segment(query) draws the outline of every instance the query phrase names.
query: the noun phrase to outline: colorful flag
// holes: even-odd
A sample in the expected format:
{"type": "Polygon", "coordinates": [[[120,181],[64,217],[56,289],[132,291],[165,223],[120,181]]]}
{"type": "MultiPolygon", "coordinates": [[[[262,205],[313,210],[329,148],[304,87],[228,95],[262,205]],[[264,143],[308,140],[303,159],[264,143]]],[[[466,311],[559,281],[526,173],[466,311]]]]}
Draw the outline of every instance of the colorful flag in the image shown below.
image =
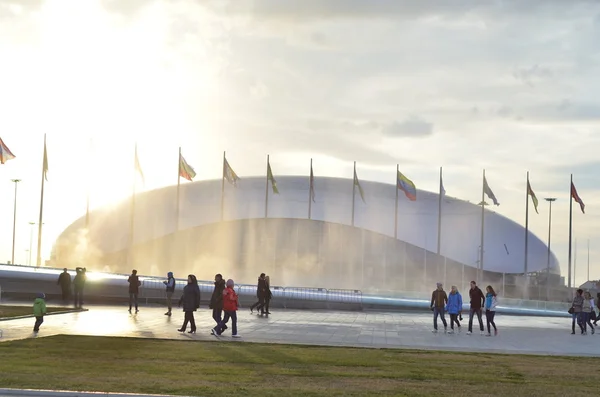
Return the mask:
{"type": "Polygon", "coordinates": [[[500,205],[491,189],[488,184],[487,181],[487,180],[484,175],[484,179],[483,184],[484,184],[483,189],[485,194],[492,200],[494,205],[498,206],[500,205]]]}
{"type": "Polygon", "coordinates": [[[316,202],[315,199],[314,180],[314,177],[312,165],[312,161],[311,163],[310,174],[310,195],[313,202],[316,202]]]}
{"type": "Polygon", "coordinates": [[[43,172],[44,178],[47,182],[48,181],[47,177],[48,169],[48,159],[47,154],[46,143],[44,140],[44,146],[43,165],[43,172]]]}
{"type": "Polygon", "coordinates": [[[410,201],[416,201],[417,197],[417,191],[414,183],[399,171],[397,173],[397,189],[402,190],[410,201]]]}
{"type": "Polygon", "coordinates": [[[237,187],[237,181],[240,179],[231,167],[228,162],[227,159],[224,159],[223,176],[229,183],[236,187],[237,187]]]}
{"type": "Polygon", "coordinates": [[[527,181],[527,193],[530,197],[531,195],[532,200],[536,213],[538,213],[539,215],[538,208],[538,200],[530,185],[529,181],[527,181]]]}
{"type": "Polygon", "coordinates": [[[2,139],[0,137],[0,164],[5,164],[6,161],[13,159],[16,157],[9,149],[4,143],[2,139]]]}
{"type": "Polygon", "coordinates": [[[358,189],[362,200],[366,205],[366,202],[364,198],[364,193],[362,188],[359,182],[359,180],[357,176],[356,169],[354,169],[354,184],[358,189]]]}
{"type": "Polygon", "coordinates": [[[189,180],[187,181],[192,181],[193,179],[196,175],[196,173],[192,166],[189,165],[181,154],[180,153],[179,164],[179,175],[185,179],[189,180]]]}
{"type": "Polygon", "coordinates": [[[270,162],[268,162],[267,171],[267,179],[270,181],[272,185],[272,189],[274,194],[279,194],[278,188],[277,187],[277,183],[273,176],[270,164],[270,162]]]}
{"type": "Polygon", "coordinates": [[[582,200],[579,196],[575,187],[573,183],[571,181],[571,195],[574,200],[578,203],[579,203],[581,211],[585,214],[585,205],[582,200]]]}
{"type": "MultiPolygon", "coordinates": [[[[135,152],[135,169],[138,173],[140,176],[142,180],[142,183],[145,184],[145,180],[144,176],[139,160],[137,151],[137,147],[136,145],[135,152]]],[[[181,169],[180,172],[181,174],[181,169]]]]}

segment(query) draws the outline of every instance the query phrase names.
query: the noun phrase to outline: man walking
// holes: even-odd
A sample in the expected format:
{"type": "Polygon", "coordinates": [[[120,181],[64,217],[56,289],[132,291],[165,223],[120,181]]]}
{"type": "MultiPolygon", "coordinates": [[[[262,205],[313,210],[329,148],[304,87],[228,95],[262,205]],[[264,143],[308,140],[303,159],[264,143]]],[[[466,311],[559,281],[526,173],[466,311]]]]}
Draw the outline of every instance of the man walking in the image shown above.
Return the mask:
{"type": "Polygon", "coordinates": [[[470,286],[469,294],[470,300],[470,307],[468,329],[467,335],[472,335],[473,318],[474,314],[477,315],[478,320],[480,327],[480,334],[484,336],[484,328],[482,318],[482,308],[485,302],[485,297],[481,290],[477,286],[475,281],[471,281],[470,286]]]}
{"type": "MultiPolygon", "coordinates": [[[[223,293],[225,289],[225,282],[221,274],[216,274],[215,277],[214,288],[212,296],[210,301],[209,308],[213,310],[212,317],[215,321],[218,326],[222,322],[223,299],[223,293]]],[[[225,330],[227,326],[225,324],[224,328],[225,330]]]]}
{"type": "Polygon", "coordinates": [[[64,271],[59,276],[57,283],[61,288],[63,304],[67,303],[70,298],[71,282],[71,277],[69,273],[68,272],[67,268],[64,268],[64,271]]]}
{"type": "Polygon", "coordinates": [[[443,284],[438,281],[436,290],[433,291],[431,299],[430,307],[434,314],[434,321],[433,319],[434,328],[433,333],[438,333],[438,316],[441,316],[441,319],[444,326],[444,333],[448,332],[447,331],[447,323],[445,317],[445,307],[448,301],[447,293],[443,289],[443,284]]]}
{"type": "Polygon", "coordinates": [[[137,275],[137,270],[134,269],[128,279],[129,287],[129,311],[131,314],[132,307],[132,303],[136,304],[135,305],[135,313],[139,313],[138,306],[138,298],[139,288],[141,284],[137,275]]]}
{"type": "Polygon", "coordinates": [[[83,293],[86,281],[86,268],[76,267],[76,275],[73,280],[74,290],[74,305],[76,309],[81,309],[83,302],[83,293]]]}
{"type": "Polygon", "coordinates": [[[166,288],[166,296],[168,311],[164,314],[171,317],[172,311],[172,297],[174,293],[176,283],[172,272],[168,272],[167,277],[168,275],[168,280],[162,282],[165,284],[166,288]]]}

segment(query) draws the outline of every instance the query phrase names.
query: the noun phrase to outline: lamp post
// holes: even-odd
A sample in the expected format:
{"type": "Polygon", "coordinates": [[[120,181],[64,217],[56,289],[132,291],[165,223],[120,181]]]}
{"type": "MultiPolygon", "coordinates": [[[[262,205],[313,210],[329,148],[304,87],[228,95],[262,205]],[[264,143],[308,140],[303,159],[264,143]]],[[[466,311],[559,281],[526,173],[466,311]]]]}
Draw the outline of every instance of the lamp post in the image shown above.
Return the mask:
{"type": "Polygon", "coordinates": [[[546,201],[549,202],[549,226],[548,237],[547,260],[547,282],[546,280],[547,288],[547,301],[550,301],[550,271],[551,239],[551,231],[552,209],[552,204],[557,198],[545,198],[546,201]]]}
{"type": "Polygon", "coordinates": [[[29,261],[28,265],[31,266],[32,261],[31,263],[32,257],[31,259],[32,253],[32,249],[33,237],[34,227],[33,226],[37,223],[33,222],[29,222],[30,228],[30,235],[29,254],[29,261]]]}
{"type": "Polygon", "coordinates": [[[14,203],[13,225],[12,247],[12,251],[11,262],[14,266],[15,256],[15,251],[16,229],[16,225],[17,203],[17,190],[18,182],[22,181],[19,179],[12,179],[11,181],[15,184],[14,203]]]}

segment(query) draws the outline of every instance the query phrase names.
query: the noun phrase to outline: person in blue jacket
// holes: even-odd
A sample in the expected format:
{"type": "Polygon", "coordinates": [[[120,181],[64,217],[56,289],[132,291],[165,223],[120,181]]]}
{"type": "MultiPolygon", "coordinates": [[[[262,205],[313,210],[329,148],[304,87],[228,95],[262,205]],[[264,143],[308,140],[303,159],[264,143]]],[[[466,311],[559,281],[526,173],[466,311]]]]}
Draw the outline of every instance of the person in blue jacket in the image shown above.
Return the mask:
{"type": "Polygon", "coordinates": [[[458,331],[460,334],[461,326],[457,317],[462,313],[463,305],[462,296],[458,291],[456,286],[452,286],[450,294],[448,296],[448,300],[447,304],[446,309],[450,316],[450,323],[451,329],[449,333],[454,333],[454,324],[456,323],[458,327],[458,331]]]}

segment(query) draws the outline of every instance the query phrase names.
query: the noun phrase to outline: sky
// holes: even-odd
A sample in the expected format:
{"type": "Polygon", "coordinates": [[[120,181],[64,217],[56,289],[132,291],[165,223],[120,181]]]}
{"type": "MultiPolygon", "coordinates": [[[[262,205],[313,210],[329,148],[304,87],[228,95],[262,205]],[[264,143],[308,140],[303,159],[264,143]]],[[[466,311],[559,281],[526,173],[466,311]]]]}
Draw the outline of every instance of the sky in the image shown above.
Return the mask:
{"type": "MultiPolygon", "coordinates": [[[[43,141],[46,133],[49,168],[44,200],[43,257],[48,260],[53,242],[70,223],[85,213],[88,188],[91,208],[114,204],[130,197],[135,177],[133,166],[135,142],[146,181],[135,189],[146,190],[175,184],[178,148],[197,172],[196,180],[220,178],[223,150],[239,177],[265,174],[265,155],[269,154],[274,174],[306,175],[312,157],[316,176],[352,177],[353,160],[361,179],[394,184],[395,165],[421,189],[437,191],[439,167],[444,168],[444,185],[448,195],[479,203],[483,168],[500,205],[493,210],[524,225],[526,173],[540,202],[539,215],[530,209],[530,230],[547,242],[548,206],[543,197],[556,197],[552,215],[552,249],[567,274],[570,173],[587,210],[585,214],[573,206],[573,239],[577,239],[578,283],[586,280],[587,239],[590,243],[591,279],[600,277],[599,195],[600,104],[596,98],[600,87],[600,2],[580,0],[503,1],[453,0],[446,1],[372,0],[234,1],[0,0],[0,136],[17,158],[0,166],[0,220],[0,263],[11,259],[14,186],[10,179],[22,179],[18,186],[15,263],[27,264],[32,222],[39,218],[43,141]]],[[[33,263],[37,235],[33,233],[33,263]]]]}

